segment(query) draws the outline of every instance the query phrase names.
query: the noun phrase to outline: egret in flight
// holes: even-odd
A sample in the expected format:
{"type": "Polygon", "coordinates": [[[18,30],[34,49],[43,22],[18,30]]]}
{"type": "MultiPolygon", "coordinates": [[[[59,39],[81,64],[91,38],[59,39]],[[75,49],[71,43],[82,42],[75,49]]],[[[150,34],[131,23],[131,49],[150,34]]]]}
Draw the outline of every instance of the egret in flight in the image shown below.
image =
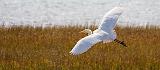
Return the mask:
{"type": "Polygon", "coordinates": [[[72,55],[77,55],[81,54],[85,52],[95,44],[99,42],[107,43],[110,42],[114,41],[126,47],[127,47],[125,43],[124,42],[117,39],[116,40],[116,36],[117,36],[115,31],[114,29],[116,24],[119,17],[123,12],[124,8],[123,10],[123,7],[116,7],[110,10],[110,11],[105,14],[102,20],[100,25],[99,26],[97,30],[96,28],[96,30],[92,32],[90,29],[86,29],[80,32],[87,33],[88,33],[88,36],[85,37],[79,40],[74,47],[70,52],[72,55]]]}

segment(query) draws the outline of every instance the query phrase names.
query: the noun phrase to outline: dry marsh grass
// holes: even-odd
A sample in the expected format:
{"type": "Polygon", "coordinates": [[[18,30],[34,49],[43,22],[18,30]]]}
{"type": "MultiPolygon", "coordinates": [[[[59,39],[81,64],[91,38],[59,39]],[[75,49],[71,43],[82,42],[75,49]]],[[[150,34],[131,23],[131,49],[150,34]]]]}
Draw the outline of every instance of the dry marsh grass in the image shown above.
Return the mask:
{"type": "MultiPolygon", "coordinates": [[[[132,28],[128,27],[124,28],[117,27],[116,30],[118,37],[118,39],[123,40],[127,43],[128,47],[123,47],[117,43],[113,42],[107,44],[99,43],[95,45],[84,54],[77,56],[73,56],[69,54],[70,49],[71,50],[78,40],[85,36],[85,35],[79,34],[77,33],[85,28],[82,26],[59,26],[43,28],[39,27],[35,28],[27,26],[25,27],[12,27],[8,28],[0,27],[0,70],[54,70],[159,70],[160,68],[160,52],[159,54],[160,48],[160,29],[152,28],[132,28]]],[[[93,31],[96,27],[93,26],[90,27],[93,31]]]]}

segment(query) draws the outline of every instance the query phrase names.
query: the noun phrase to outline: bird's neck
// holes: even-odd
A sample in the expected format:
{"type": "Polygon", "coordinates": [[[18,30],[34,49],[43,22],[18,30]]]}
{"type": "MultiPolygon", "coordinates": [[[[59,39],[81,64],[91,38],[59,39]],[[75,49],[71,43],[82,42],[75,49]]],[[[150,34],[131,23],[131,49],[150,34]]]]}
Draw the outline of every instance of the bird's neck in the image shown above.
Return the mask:
{"type": "Polygon", "coordinates": [[[86,32],[89,36],[90,34],[91,36],[92,32],[91,30],[87,30],[86,32]]]}
{"type": "Polygon", "coordinates": [[[91,35],[92,33],[93,32],[89,32],[88,35],[91,35]]]}

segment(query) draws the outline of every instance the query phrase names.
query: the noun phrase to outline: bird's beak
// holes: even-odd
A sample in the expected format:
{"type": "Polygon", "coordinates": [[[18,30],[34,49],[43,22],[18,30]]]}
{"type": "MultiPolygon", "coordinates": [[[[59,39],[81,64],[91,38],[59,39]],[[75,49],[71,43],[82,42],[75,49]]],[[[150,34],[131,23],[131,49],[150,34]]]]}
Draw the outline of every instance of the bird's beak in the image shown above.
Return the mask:
{"type": "Polygon", "coordinates": [[[79,33],[86,33],[84,31],[80,31],[79,33]]]}

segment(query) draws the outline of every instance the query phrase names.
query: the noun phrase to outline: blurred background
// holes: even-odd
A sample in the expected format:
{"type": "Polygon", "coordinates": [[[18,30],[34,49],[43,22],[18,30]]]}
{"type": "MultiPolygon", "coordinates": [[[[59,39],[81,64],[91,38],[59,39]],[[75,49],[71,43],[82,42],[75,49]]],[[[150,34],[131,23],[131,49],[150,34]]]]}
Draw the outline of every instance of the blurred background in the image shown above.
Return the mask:
{"type": "Polygon", "coordinates": [[[118,22],[118,25],[125,26],[140,26],[153,25],[157,26],[160,25],[159,21],[160,19],[160,0],[0,0],[0,25],[10,26],[15,25],[24,25],[39,26],[43,26],[62,25],[78,25],[76,24],[82,25],[95,24],[99,24],[103,15],[108,11],[114,7],[117,6],[121,6],[126,8],[124,13],[120,18],[118,22]]]}

